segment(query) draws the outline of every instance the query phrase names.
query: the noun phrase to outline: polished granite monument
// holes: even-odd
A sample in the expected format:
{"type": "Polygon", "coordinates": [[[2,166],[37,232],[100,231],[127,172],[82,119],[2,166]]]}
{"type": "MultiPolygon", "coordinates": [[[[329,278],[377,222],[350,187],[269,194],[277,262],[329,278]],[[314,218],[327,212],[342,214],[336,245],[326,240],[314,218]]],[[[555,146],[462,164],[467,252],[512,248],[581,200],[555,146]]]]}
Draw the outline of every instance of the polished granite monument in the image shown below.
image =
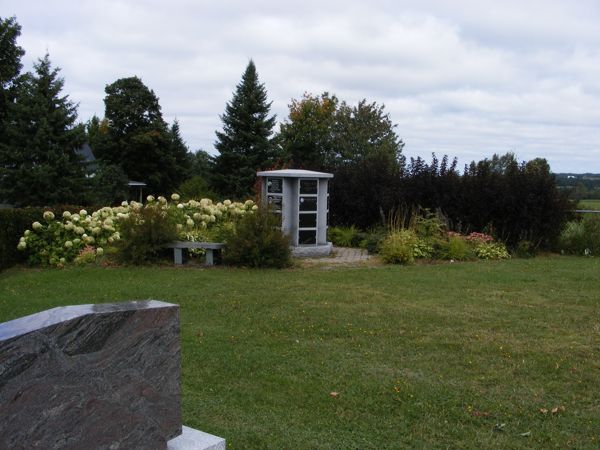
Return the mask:
{"type": "Polygon", "coordinates": [[[180,397],[180,374],[179,307],[175,305],[158,301],[149,300],[109,304],[70,306],[57,308],[0,324],[0,448],[55,449],[166,449],[168,442],[182,433],[180,397]]]}

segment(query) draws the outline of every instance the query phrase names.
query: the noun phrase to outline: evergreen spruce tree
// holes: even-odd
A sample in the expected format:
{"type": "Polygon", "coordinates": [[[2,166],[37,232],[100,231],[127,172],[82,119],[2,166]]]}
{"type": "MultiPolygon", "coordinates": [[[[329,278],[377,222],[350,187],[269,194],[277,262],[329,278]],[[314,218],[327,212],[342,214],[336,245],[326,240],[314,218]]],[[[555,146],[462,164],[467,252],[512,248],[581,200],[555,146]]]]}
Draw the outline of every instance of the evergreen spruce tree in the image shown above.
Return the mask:
{"type": "Polygon", "coordinates": [[[189,150],[181,135],[179,123],[177,119],[175,119],[169,131],[171,140],[171,153],[180,172],[180,179],[185,180],[191,176],[192,170],[191,170],[194,158],[192,154],[189,150]]]}
{"type": "Polygon", "coordinates": [[[51,205],[63,203],[82,203],[86,182],[83,165],[76,151],[83,143],[85,133],[82,125],[76,125],[77,106],[65,96],[60,96],[65,81],[58,76],[59,68],[52,69],[48,54],[34,65],[34,74],[29,73],[23,76],[16,85],[16,101],[8,105],[8,118],[5,129],[5,134],[0,150],[0,198],[17,205],[51,205]]]}
{"type": "MultiPolygon", "coordinates": [[[[4,19],[0,18],[0,136],[3,136],[3,125],[7,115],[7,107],[14,99],[14,91],[13,87],[22,67],[21,62],[21,58],[24,54],[24,50],[16,44],[16,40],[21,33],[21,27],[16,21],[15,17],[4,19]]],[[[0,142],[4,142],[3,138],[0,142]]]]}
{"type": "Polygon", "coordinates": [[[275,163],[278,153],[271,137],[273,127],[275,123],[275,116],[269,117],[271,103],[267,103],[267,93],[264,85],[259,83],[258,76],[255,65],[251,59],[244,73],[241,81],[237,86],[231,102],[227,103],[225,113],[221,117],[223,124],[223,131],[216,133],[218,139],[214,146],[219,153],[215,158],[214,187],[223,195],[238,199],[251,195],[256,178],[256,171],[270,168],[275,163]]]}

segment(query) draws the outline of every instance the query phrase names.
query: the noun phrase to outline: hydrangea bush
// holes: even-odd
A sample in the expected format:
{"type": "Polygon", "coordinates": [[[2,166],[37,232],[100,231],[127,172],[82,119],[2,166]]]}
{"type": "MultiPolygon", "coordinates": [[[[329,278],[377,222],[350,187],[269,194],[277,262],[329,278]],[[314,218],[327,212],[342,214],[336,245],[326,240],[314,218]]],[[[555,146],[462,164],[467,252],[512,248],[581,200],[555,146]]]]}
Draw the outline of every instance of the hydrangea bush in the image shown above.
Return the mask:
{"type": "Polygon", "coordinates": [[[178,194],[172,194],[170,201],[163,197],[148,196],[146,205],[134,201],[124,202],[119,207],[105,207],[91,213],[85,210],[74,213],[66,211],[58,218],[52,211],[46,211],[43,216],[43,222],[34,222],[21,238],[17,248],[28,253],[28,262],[35,265],[62,266],[75,260],[87,260],[94,259],[89,255],[99,256],[103,254],[106,248],[111,246],[121,239],[119,228],[120,222],[134,212],[150,206],[162,208],[175,222],[179,239],[193,241],[219,241],[225,230],[231,228],[236,219],[259,208],[251,199],[243,203],[227,200],[214,204],[211,199],[192,200],[182,203],[178,194]]]}

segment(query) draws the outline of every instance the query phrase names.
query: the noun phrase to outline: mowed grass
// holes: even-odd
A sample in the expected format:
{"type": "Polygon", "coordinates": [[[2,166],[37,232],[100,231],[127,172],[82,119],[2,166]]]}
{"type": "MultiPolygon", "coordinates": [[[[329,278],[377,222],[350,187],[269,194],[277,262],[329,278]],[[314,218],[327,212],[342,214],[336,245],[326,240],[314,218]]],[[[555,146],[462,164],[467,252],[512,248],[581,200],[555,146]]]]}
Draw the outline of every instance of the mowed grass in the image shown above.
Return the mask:
{"type": "Polygon", "coordinates": [[[600,199],[583,199],[578,202],[577,208],[579,209],[594,210],[600,210],[600,199]]]}
{"type": "Polygon", "coordinates": [[[528,260],[392,267],[290,269],[285,271],[181,268],[76,268],[64,270],[13,270],[0,274],[0,320],[7,320],[60,305],[154,298],[180,304],[183,362],[183,423],[226,438],[228,449],[267,449],[542,448],[600,448],[600,258],[545,257],[528,260]]]}

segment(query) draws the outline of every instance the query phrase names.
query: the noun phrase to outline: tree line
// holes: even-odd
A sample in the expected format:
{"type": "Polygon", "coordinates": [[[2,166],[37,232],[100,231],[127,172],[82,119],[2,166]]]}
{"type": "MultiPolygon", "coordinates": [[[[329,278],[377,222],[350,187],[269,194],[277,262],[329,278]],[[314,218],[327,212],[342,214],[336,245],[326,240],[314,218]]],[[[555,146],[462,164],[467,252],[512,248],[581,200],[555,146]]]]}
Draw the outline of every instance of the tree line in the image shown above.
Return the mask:
{"type": "Polygon", "coordinates": [[[433,155],[430,163],[418,157],[407,162],[402,153],[404,144],[384,106],[364,99],[353,106],[329,93],[304,95],[291,101],[288,115],[275,132],[276,123],[264,84],[260,83],[254,61],[249,62],[221,117],[222,129],[216,132],[215,157],[202,150],[191,152],[182,138],[177,120],[170,125],[163,119],[158,96],[136,76],[120,79],[106,86],[104,117],[94,117],[86,124],[77,123],[76,105],[62,91],[64,83],[46,55],[34,67],[33,73],[20,74],[23,50],[15,43],[21,29],[14,17],[0,20],[0,85],[0,199],[19,205],[48,205],[60,203],[111,203],[125,197],[127,180],[145,181],[151,193],[166,194],[176,190],[186,197],[213,196],[242,199],[255,195],[256,171],[289,167],[332,172],[330,223],[338,225],[356,225],[364,229],[383,224],[395,212],[416,207],[428,208],[443,213],[452,227],[474,231],[489,230],[512,244],[525,239],[548,247],[556,239],[570,207],[563,192],[559,192],[547,162],[543,158],[519,163],[512,153],[470,163],[460,173],[455,159],[433,155]],[[88,177],[76,151],[85,142],[89,143],[100,163],[93,178],[88,177]]]}

